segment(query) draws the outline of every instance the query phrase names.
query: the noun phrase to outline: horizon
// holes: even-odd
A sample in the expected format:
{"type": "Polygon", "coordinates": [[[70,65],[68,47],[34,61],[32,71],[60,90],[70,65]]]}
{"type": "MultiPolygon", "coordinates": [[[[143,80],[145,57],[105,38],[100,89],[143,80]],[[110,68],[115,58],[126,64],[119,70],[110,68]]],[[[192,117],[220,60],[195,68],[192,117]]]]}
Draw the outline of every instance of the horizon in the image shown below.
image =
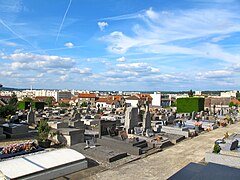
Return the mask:
{"type": "Polygon", "coordinates": [[[73,90],[80,91],[91,91],[108,92],[144,92],[164,92],[181,93],[186,93],[190,91],[191,90],[194,92],[198,91],[203,92],[223,92],[236,91],[240,91],[235,89],[215,90],[192,90],[194,89],[184,90],[178,90],[180,91],[174,90],[156,90],[157,91],[150,90],[146,91],[132,90],[102,90],[82,89],[50,89],[44,88],[46,89],[32,88],[18,88],[8,87],[2,86],[4,87],[0,87],[0,90],[5,89],[10,89],[14,91],[14,90],[18,91],[27,90],[48,90],[52,91],[55,90],[59,91],[64,90],[62,91],[66,90],[69,91],[73,90]]]}
{"type": "Polygon", "coordinates": [[[131,91],[131,89],[139,89],[136,91],[184,91],[206,89],[201,91],[239,90],[240,76],[240,44],[240,0],[184,0],[180,2],[176,0],[169,2],[162,0],[143,1],[134,0],[130,1],[126,0],[110,0],[104,3],[96,0],[58,0],[42,1],[12,0],[6,1],[0,0],[0,72],[1,82],[4,86],[17,88],[33,86],[37,89],[89,89],[93,90],[104,89],[103,91],[131,91]]]}

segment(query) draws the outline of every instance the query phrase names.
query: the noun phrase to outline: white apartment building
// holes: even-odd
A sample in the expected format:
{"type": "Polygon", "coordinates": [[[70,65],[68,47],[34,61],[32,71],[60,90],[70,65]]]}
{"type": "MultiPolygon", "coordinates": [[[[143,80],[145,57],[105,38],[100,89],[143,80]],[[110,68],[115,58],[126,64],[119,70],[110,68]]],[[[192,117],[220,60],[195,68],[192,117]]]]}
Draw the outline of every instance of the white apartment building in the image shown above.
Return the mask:
{"type": "Polygon", "coordinates": [[[235,97],[235,99],[237,95],[237,91],[235,89],[234,91],[222,92],[220,94],[221,97],[235,97]]]}

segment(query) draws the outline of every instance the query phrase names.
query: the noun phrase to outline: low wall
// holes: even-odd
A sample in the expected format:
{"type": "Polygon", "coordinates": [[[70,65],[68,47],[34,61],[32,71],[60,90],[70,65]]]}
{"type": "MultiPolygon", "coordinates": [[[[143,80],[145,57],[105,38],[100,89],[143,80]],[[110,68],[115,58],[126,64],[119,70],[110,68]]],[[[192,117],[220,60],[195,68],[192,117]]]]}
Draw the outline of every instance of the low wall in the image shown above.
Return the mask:
{"type": "Polygon", "coordinates": [[[221,154],[217,154],[210,152],[206,152],[205,155],[205,160],[206,162],[210,162],[223,165],[236,167],[240,168],[240,157],[227,155],[221,154]]]}

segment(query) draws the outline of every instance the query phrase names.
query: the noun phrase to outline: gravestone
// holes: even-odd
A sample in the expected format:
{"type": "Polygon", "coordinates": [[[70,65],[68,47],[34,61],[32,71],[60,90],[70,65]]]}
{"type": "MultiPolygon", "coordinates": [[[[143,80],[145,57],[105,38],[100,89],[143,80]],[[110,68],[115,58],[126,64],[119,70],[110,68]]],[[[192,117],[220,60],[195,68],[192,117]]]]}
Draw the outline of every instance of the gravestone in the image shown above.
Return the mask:
{"type": "Polygon", "coordinates": [[[97,114],[100,114],[100,104],[97,105],[98,111],[97,109],[97,114]]]}
{"type": "Polygon", "coordinates": [[[143,127],[145,131],[146,131],[146,130],[151,128],[151,118],[149,110],[149,103],[148,99],[145,103],[145,111],[143,117],[143,127]]]}
{"type": "Polygon", "coordinates": [[[126,108],[125,117],[125,123],[124,125],[127,133],[130,133],[131,132],[131,128],[132,129],[137,126],[138,126],[138,108],[136,107],[128,107],[126,108]]]}
{"type": "Polygon", "coordinates": [[[230,151],[234,150],[238,148],[238,142],[240,142],[236,139],[231,142],[229,142],[225,144],[220,144],[222,150],[225,151],[230,151]]]}
{"type": "Polygon", "coordinates": [[[79,143],[83,143],[84,141],[84,134],[85,130],[84,129],[68,128],[62,128],[58,129],[59,131],[59,133],[58,138],[57,136],[59,142],[64,143],[69,146],[71,146],[79,143]]]}
{"type": "Polygon", "coordinates": [[[117,123],[117,121],[105,120],[100,120],[99,123],[99,138],[100,138],[105,135],[109,135],[113,136],[118,135],[118,129],[116,129],[117,123]]]}
{"type": "Polygon", "coordinates": [[[238,148],[238,140],[235,140],[231,143],[230,150],[234,150],[238,148]]]}
{"type": "Polygon", "coordinates": [[[30,124],[35,124],[35,114],[33,110],[32,111],[31,103],[30,105],[30,109],[27,115],[27,123],[30,124]]]}
{"type": "Polygon", "coordinates": [[[69,125],[68,123],[69,127],[71,127],[79,129],[85,129],[85,125],[83,121],[77,120],[73,121],[69,121],[69,125]]]}
{"type": "Polygon", "coordinates": [[[3,129],[4,128],[0,127],[0,140],[7,138],[6,137],[5,133],[4,135],[3,133],[3,129]]]}
{"type": "Polygon", "coordinates": [[[84,149],[91,148],[95,148],[96,147],[95,143],[93,139],[89,140],[86,140],[86,145],[84,149]]]}
{"type": "Polygon", "coordinates": [[[194,111],[193,110],[191,119],[195,119],[196,116],[196,112],[194,111]]]}
{"type": "Polygon", "coordinates": [[[80,120],[81,119],[81,115],[78,110],[74,115],[74,117],[73,115],[74,120],[80,120]]]}

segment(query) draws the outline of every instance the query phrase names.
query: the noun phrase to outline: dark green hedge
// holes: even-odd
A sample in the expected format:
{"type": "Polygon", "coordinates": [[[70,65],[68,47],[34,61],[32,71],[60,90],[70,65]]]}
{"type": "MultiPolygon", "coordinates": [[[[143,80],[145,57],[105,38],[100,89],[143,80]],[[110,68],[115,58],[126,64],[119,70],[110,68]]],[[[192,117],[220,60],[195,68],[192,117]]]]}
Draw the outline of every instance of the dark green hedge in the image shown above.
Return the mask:
{"type": "Polygon", "coordinates": [[[24,101],[19,101],[18,104],[18,109],[23,110],[29,109],[30,102],[24,101]]]}
{"type": "Polygon", "coordinates": [[[197,112],[203,111],[204,109],[204,98],[200,97],[188,97],[186,98],[178,98],[177,101],[177,113],[190,113],[194,111],[197,112]]]}
{"type": "MultiPolygon", "coordinates": [[[[30,102],[26,101],[19,101],[18,104],[18,109],[23,110],[29,109],[30,102]]],[[[36,110],[40,109],[44,109],[45,102],[32,102],[32,108],[34,109],[38,109],[36,110]]]]}

